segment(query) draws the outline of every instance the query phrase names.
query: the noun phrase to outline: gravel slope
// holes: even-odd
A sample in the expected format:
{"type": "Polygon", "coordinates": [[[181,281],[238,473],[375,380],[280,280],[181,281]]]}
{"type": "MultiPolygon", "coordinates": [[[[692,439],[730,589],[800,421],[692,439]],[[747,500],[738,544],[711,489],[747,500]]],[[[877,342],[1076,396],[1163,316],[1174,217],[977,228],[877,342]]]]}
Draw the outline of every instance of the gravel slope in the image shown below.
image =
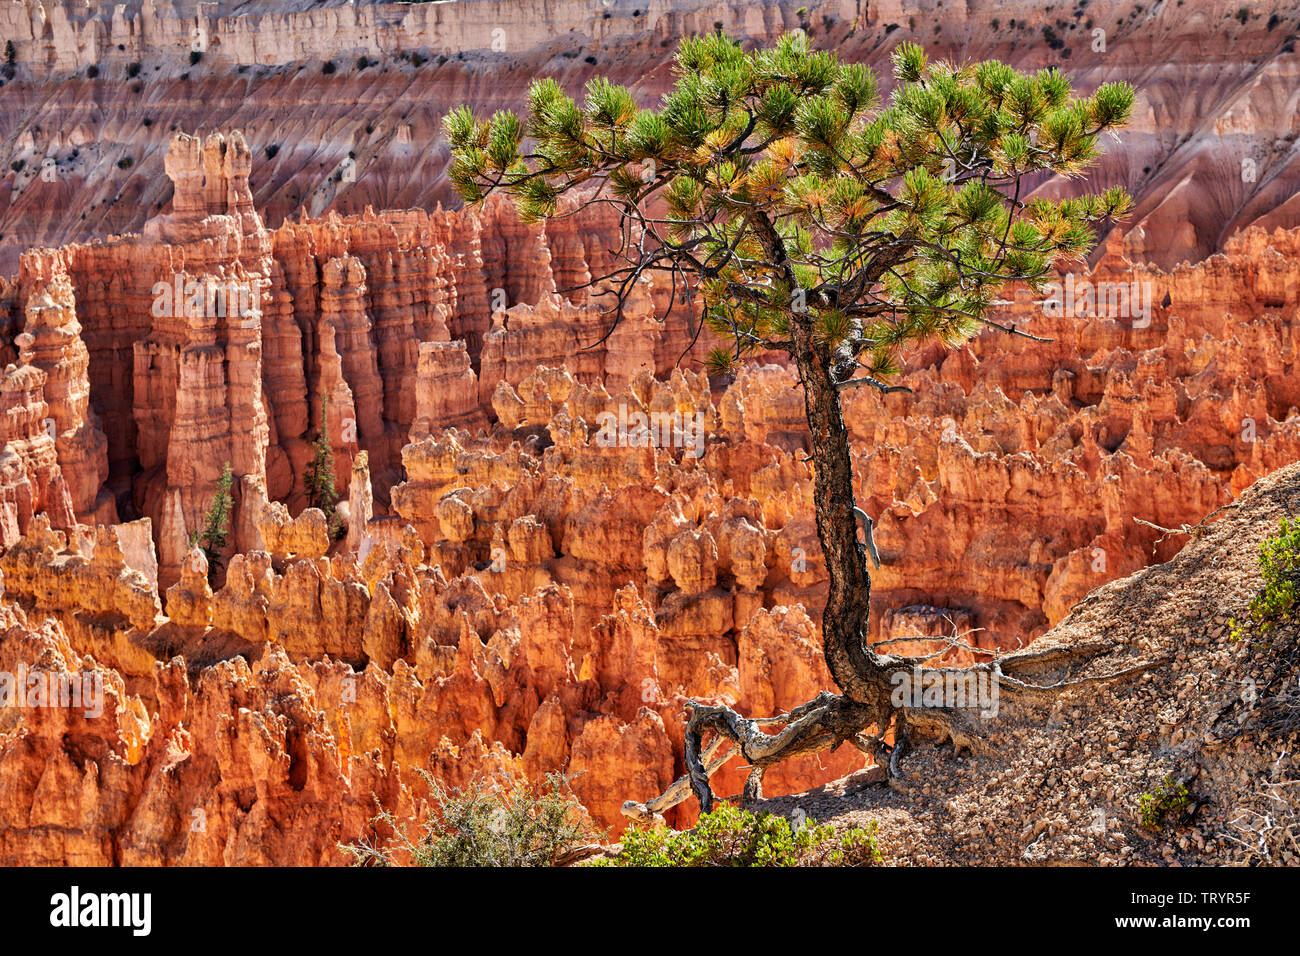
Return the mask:
{"type": "Polygon", "coordinates": [[[1068,688],[1041,701],[1002,697],[999,715],[987,723],[989,752],[954,755],[952,746],[921,745],[903,760],[903,776],[892,788],[875,782],[874,771],[864,771],[807,794],[764,800],[760,808],[791,815],[797,807],[814,819],[848,827],[876,819],[888,862],[905,865],[1162,865],[1299,863],[1300,785],[1293,736],[1287,741],[1267,737],[1257,727],[1261,707],[1283,689],[1293,694],[1281,709],[1299,718],[1295,654],[1300,626],[1279,627],[1269,647],[1230,639],[1229,619],[1241,614],[1261,583],[1257,563],[1258,546],[1284,515],[1300,513],[1300,465],[1292,465],[1260,481],[1216,517],[1168,563],[1150,567],[1091,592],[1062,623],[1034,644],[1036,648],[1085,642],[1114,642],[1109,652],[1033,678],[1042,682],[1104,674],[1154,661],[1156,666],[1129,678],[1068,688]],[[1191,804],[1154,833],[1139,824],[1139,795],[1157,792],[1167,776],[1186,782],[1191,804]],[[1268,675],[1280,671],[1279,683],[1269,687],[1268,675]],[[1258,689],[1251,704],[1250,680],[1258,689]]]}

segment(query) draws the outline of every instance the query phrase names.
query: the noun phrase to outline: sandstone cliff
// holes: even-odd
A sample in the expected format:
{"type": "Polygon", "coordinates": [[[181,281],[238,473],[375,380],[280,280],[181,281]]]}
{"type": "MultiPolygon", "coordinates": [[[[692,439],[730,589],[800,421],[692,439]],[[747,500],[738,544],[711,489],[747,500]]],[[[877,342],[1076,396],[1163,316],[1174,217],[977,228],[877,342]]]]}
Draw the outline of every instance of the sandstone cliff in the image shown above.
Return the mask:
{"type": "MultiPolygon", "coordinates": [[[[168,166],[180,201],[138,235],[29,253],[4,293],[11,324],[6,379],[4,601],[12,616],[10,652],[34,667],[50,652],[121,691],[87,734],[100,741],[90,762],[65,750],[67,728],[24,713],[4,746],[24,748],[6,844],[11,861],[339,862],[335,844],[364,832],[374,794],[395,813],[413,813],[423,797],[416,766],[450,779],[566,770],[597,820],[618,827],[623,799],[650,796],[679,773],[682,699],[724,700],[754,714],[780,711],[828,687],[817,630],[825,578],[812,521],[802,398],[786,368],[756,363],[725,384],[673,365],[689,322],[683,311],[660,317],[653,286],[637,300],[626,340],[580,353],[600,332],[599,308],[563,285],[600,271],[602,251],[578,232],[525,230],[499,202],[477,212],[331,214],[266,230],[250,200],[248,147],[236,134],[174,138],[168,166]],[[323,513],[303,507],[301,474],[324,398],[348,535],[332,542],[323,513]],[[236,470],[237,504],[225,566],[211,587],[205,558],[188,546],[225,460],[236,470]],[[222,729],[244,707],[279,743],[269,751],[228,750],[222,729]],[[94,776],[76,807],[58,795],[71,766],[94,776]],[[291,828],[267,843],[268,829],[307,814],[324,823],[310,838],[291,828]]],[[[1011,295],[1004,316],[1053,339],[1044,345],[989,332],[963,351],[913,354],[904,378],[912,393],[854,392],[846,408],[863,504],[876,519],[883,566],[875,578],[872,639],[931,640],[957,631],[988,650],[1032,641],[1092,589],[1172,553],[1179,542],[1134,518],[1170,528],[1191,524],[1300,452],[1294,378],[1297,232],[1249,230],[1205,262],[1168,271],[1130,265],[1116,236],[1093,271],[1061,277],[1072,307],[1011,295]],[[1110,308],[1116,285],[1131,292],[1124,309],[1110,308]]],[[[854,771],[861,758],[839,754],[770,773],[768,792],[792,791],[854,771]]],[[[742,783],[733,769],[718,784],[724,794],[742,783]]]]}
{"type": "Polygon", "coordinates": [[[483,112],[520,107],[530,78],[551,74],[575,94],[593,74],[612,74],[650,104],[670,82],[669,59],[678,37],[715,28],[758,42],[799,27],[844,57],[870,63],[888,77],[888,52],[904,38],[923,43],[932,56],[974,60],[995,56],[1023,69],[1066,67],[1084,91],[1108,80],[1132,80],[1142,93],[1133,124],[1104,162],[1099,181],[1122,184],[1137,197],[1135,252],[1165,267],[1204,258],[1242,227],[1295,227],[1297,164],[1295,110],[1297,11],[1287,4],[1237,5],[1194,0],[1148,4],[1095,0],[1087,5],[1025,8],[995,0],[898,2],[894,0],[766,0],[756,3],[667,0],[488,0],[417,4],[290,0],[251,5],[224,0],[196,5],[158,0],[89,5],[73,0],[9,0],[0,6],[0,36],[14,43],[13,75],[0,86],[0,141],[7,145],[0,186],[0,271],[12,272],[23,249],[136,231],[173,201],[164,170],[169,132],[204,127],[242,128],[261,163],[252,187],[258,208],[272,227],[292,216],[410,207],[432,210],[451,199],[439,122],[450,106],[467,101],[483,112]]]}
{"type": "Polygon", "coordinates": [[[1097,589],[1040,642],[1042,648],[1089,645],[1098,653],[1055,677],[1078,680],[1140,667],[1124,679],[1076,685],[1056,694],[1000,699],[990,727],[996,745],[957,752],[947,746],[921,749],[902,762],[903,773],[891,786],[881,786],[876,772],[859,773],[818,791],[763,802],[757,809],[851,826],[876,821],[887,862],[897,865],[1172,866],[1297,865],[1295,837],[1300,820],[1293,736],[1297,627],[1285,620],[1265,641],[1234,639],[1229,618],[1240,617],[1260,587],[1259,547],[1300,504],[1300,466],[1291,465],[1253,485],[1216,519],[1189,539],[1176,558],[1097,589]],[[1141,798],[1167,793],[1171,781],[1186,787],[1186,803],[1155,826],[1142,825],[1141,798]]]}

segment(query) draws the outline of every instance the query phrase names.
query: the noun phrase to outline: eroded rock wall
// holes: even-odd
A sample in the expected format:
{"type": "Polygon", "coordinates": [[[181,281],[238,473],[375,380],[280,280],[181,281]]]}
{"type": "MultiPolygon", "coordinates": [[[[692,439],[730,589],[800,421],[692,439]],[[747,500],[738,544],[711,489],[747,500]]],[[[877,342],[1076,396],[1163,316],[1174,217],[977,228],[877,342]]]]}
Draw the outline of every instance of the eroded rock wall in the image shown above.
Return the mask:
{"type": "MultiPolygon", "coordinates": [[[[524,230],[499,203],[477,212],[331,214],[266,230],[250,201],[248,148],[237,134],[174,140],[175,211],[150,220],[143,234],[31,253],[3,291],[12,331],[0,344],[12,358],[1,387],[4,666],[90,675],[108,689],[104,713],[15,711],[0,733],[10,807],[1,841],[7,862],[342,863],[337,844],[366,834],[374,796],[404,819],[426,798],[415,767],[451,781],[565,770],[595,818],[617,829],[621,801],[653,796],[682,771],[680,726],[685,698],[727,702],[755,715],[780,712],[829,687],[818,635],[825,580],[812,515],[803,397],[787,368],[756,362],[725,383],[674,365],[686,314],[663,316],[662,288],[640,288],[627,325],[600,349],[576,350],[601,334],[599,309],[569,287],[603,268],[599,244],[564,230],[524,230]],[[347,536],[335,541],[324,512],[304,507],[301,478],[324,398],[347,536]],[[231,538],[219,571],[190,542],[226,460],[237,474],[231,538]],[[209,313],[204,278],[250,290],[249,301],[209,313]]],[[[848,392],[859,501],[875,520],[883,567],[874,574],[872,640],[905,639],[918,649],[956,632],[986,651],[1030,642],[1092,588],[1173,553],[1181,538],[1159,530],[1194,524],[1252,482],[1300,455],[1300,391],[1295,378],[1299,232],[1251,230],[1228,242],[1222,254],[1168,272],[1128,262],[1135,243],[1114,235],[1095,269],[1062,276],[1058,303],[1015,290],[998,316],[1052,340],[1036,343],[991,329],[962,350],[909,355],[905,393],[848,392]]],[[[768,792],[801,789],[859,767],[861,755],[840,753],[769,772],[768,792]]],[[[737,792],[743,778],[725,770],[718,792],[737,792]]]]}
{"type": "Polygon", "coordinates": [[[1097,0],[1085,5],[1019,6],[996,0],[842,0],[715,3],[702,0],[487,0],[418,4],[288,0],[252,5],[225,0],[196,6],[161,0],[98,4],[60,0],[11,0],[0,6],[0,35],[14,42],[14,63],[0,65],[0,140],[9,145],[0,170],[0,272],[13,273],[22,250],[138,231],[173,200],[164,171],[169,132],[214,125],[243,129],[260,167],[252,185],[259,209],[272,228],[292,217],[414,206],[431,212],[452,200],[440,123],[448,108],[467,101],[484,113],[522,107],[531,78],[552,75],[575,96],[594,75],[610,75],[650,106],[671,82],[671,58],[680,37],[716,28],[752,43],[768,43],[785,30],[805,29],[815,44],[876,68],[888,85],[890,52],[903,39],[922,43],[933,57],[975,61],[994,56],[1023,70],[1062,67],[1085,93],[1105,81],[1129,80],[1141,91],[1134,119],[1097,174],[1103,183],[1123,185],[1136,197],[1134,251],[1167,268],[1221,250],[1225,239],[1248,225],[1294,227],[1297,220],[1296,43],[1300,12],[1285,2],[1234,8],[1202,0],[1150,4],[1097,0]]]}

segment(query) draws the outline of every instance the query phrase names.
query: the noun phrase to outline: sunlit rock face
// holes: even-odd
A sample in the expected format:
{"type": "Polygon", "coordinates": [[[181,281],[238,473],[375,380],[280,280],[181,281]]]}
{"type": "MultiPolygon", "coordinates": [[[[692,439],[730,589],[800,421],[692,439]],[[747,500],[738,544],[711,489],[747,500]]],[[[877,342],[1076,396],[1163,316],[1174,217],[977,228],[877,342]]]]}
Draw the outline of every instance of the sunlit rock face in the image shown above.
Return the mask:
{"type": "MultiPolygon", "coordinates": [[[[1164,267],[1202,260],[1240,228],[1299,226],[1293,134],[1297,15],[1283,4],[1253,6],[1246,15],[1199,0],[1178,5],[1096,0],[1086,5],[1009,7],[1000,0],[871,0],[752,0],[592,3],[587,0],[477,0],[473,2],[352,4],[339,0],[278,0],[255,4],[221,0],[200,7],[160,0],[88,5],[78,0],[14,0],[0,9],[0,34],[14,42],[12,78],[0,63],[0,127],[13,148],[0,173],[0,272],[13,273],[22,250],[140,231],[145,221],[175,204],[164,170],[170,132],[212,128],[212,116],[244,132],[258,165],[252,184],[258,210],[270,227],[291,217],[452,204],[440,124],[449,107],[467,101],[485,113],[524,105],[527,86],[537,75],[553,75],[575,96],[593,75],[607,75],[629,86],[645,105],[655,103],[671,81],[670,60],[679,37],[722,29],[751,43],[767,43],[786,30],[803,28],[817,45],[873,66],[889,81],[889,53],[903,39],[922,43],[933,57],[975,61],[993,56],[1024,70],[1060,66],[1087,92],[1103,81],[1129,80],[1141,89],[1133,123],[1101,164],[1101,181],[1125,186],[1135,197],[1133,252],[1164,267]]],[[[587,240],[580,232],[551,247],[556,256],[587,240]]],[[[560,281],[572,282],[581,272],[565,268],[560,281]]],[[[1041,189],[1078,188],[1050,182],[1041,189]]]]}
{"type": "MultiPolygon", "coordinates": [[[[759,362],[723,384],[685,367],[657,376],[608,351],[545,364],[588,312],[554,293],[495,313],[473,356],[456,292],[486,303],[486,279],[473,282],[421,212],[298,222],[269,234],[267,311],[283,323],[275,374],[264,361],[255,388],[268,424],[254,464],[284,456],[288,478],[267,466],[237,473],[232,537],[216,569],[173,528],[204,517],[215,479],[200,490],[192,517],[176,484],[163,516],[115,526],[73,511],[70,486],[93,502],[120,477],[121,396],[95,385],[95,356],[121,354],[104,290],[126,285],[89,274],[89,262],[169,260],[181,254],[168,241],[146,237],[31,254],[15,291],[33,330],[12,342],[21,359],[6,372],[7,550],[0,559],[12,665],[51,662],[107,687],[108,716],[26,714],[0,739],[15,809],[2,846],[12,862],[343,862],[336,843],[365,834],[373,792],[398,815],[413,814],[424,794],[419,767],[454,782],[581,771],[573,786],[598,822],[618,828],[622,800],[652,796],[682,771],[680,726],[685,698],[729,703],[750,714],[779,713],[831,687],[819,647],[826,580],[815,531],[802,397],[789,369],[759,362]],[[385,232],[396,251],[434,263],[393,300],[434,302],[386,317],[395,342],[435,336],[406,351],[380,349],[367,262],[349,236],[385,232]],[[323,396],[344,526],[338,539],[300,487],[323,396]],[[483,361],[491,341],[513,335],[538,346],[534,368],[483,361]],[[69,429],[45,431],[51,373],[70,409],[69,429]],[[94,457],[99,420],[120,469],[104,482],[94,457]],[[296,446],[269,424],[298,401],[296,446]],[[279,824],[306,813],[319,823],[310,836],[279,824]],[[77,325],[91,353],[90,368],[76,358],[77,325]],[[255,731],[276,745],[227,744],[255,731]],[[208,830],[188,829],[200,810],[208,830]]],[[[1205,262],[1168,272],[1128,264],[1116,237],[1094,271],[1065,276],[1044,300],[1013,291],[1001,316],[1053,340],[1040,344],[989,330],[963,351],[914,353],[903,379],[911,393],[849,392],[845,405],[862,505],[874,518],[883,567],[873,575],[872,637],[909,654],[944,650],[955,664],[1031,641],[1091,589],[1174,552],[1180,539],[1153,528],[1188,526],[1300,452],[1300,399],[1284,358],[1294,350],[1298,233],[1254,230],[1205,262]],[[1109,304],[1119,282],[1132,292],[1124,310],[1109,304]]],[[[178,417],[164,406],[134,427],[157,440],[125,487],[150,488],[198,438],[174,439],[178,417]]],[[[766,791],[799,790],[856,769],[860,755],[839,753],[772,769],[766,791]]],[[[174,347],[221,355],[220,334],[196,319],[174,347]]],[[[646,315],[651,356],[674,323],[646,315]]],[[[235,396],[209,406],[204,422],[254,404],[235,396]]],[[[438,214],[471,237],[481,213],[438,214]]],[[[726,768],[718,792],[738,792],[744,773],[726,768]]],[[[137,362],[133,381],[148,395],[154,371],[137,362]]],[[[223,214],[227,244],[242,249],[235,217],[223,214]]],[[[229,423],[218,467],[235,448],[229,423]]],[[[388,261],[374,239],[369,261],[388,261]]]]}
{"type": "MultiPolygon", "coordinates": [[[[0,221],[16,275],[0,284],[0,669],[67,673],[102,689],[101,707],[18,709],[0,728],[0,859],[7,863],[344,863],[338,844],[367,835],[376,803],[410,820],[428,796],[419,767],[452,784],[566,772],[593,817],[618,831],[623,800],[653,797],[681,773],[684,700],[727,702],[748,714],[775,715],[832,687],[819,648],[826,577],[816,534],[803,395],[787,366],[760,360],[725,382],[704,377],[690,307],[663,282],[638,284],[613,335],[589,280],[609,269],[618,225],[601,210],[528,227],[498,198],[475,210],[443,210],[442,151],[423,148],[447,104],[512,105],[544,63],[573,87],[607,66],[650,98],[666,83],[664,38],[722,21],[734,31],[765,38],[802,21],[853,57],[875,60],[912,30],[901,7],[843,5],[650,8],[635,30],[555,2],[523,15],[498,4],[471,36],[452,4],[416,4],[372,30],[380,6],[303,10],[289,4],[205,25],[207,49],[188,80],[123,26],[125,54],[46,3],[52,34],[18,31],[18,69],[0,101],[49,85],[52,97],[17,114],[26,125],[89,94],[85,48],[110,72],[140,61],[142,83],[167,86],[174,113],[143,126],[147,102],[123,83],[104,107],[133,132],[109,138],[89,117],[54,143],[26,137],[28,162],[49,147],[62,158],[55,182],[6,172],[11,201],[0,221]],[[508,37],[502,69],[395,58],[412,17],[432,18],[425,42],[489,50],[498,21],[508,37]],[[324,22],[337,25],[334,74],[275,66],[324,22]],[[227,539],[212,557],[197,545],[225,464],[233,474],[227,539]],[[542,27],[566,17],[601,46],[594,66],[549,46],[542,27]],[[332,454],[337,519],[309,499],[306,474],[320,447],[332,454]],[[245,129],[185,135],[221,96],[245,129]],[[332,121],[364,89],[375,105],[370,134],[332,121]],[[109,169],[131,151],[112,193],[67,155],[79,148],[109,169]],[[388,59],[358,72],[346,32],[388,59]],[[61,215],[54,195],[88,209],[86,221],[61,215]]],[[[846,392],[859,503],[873,518],[883,566],[873,574],[871,639],[912,654],[944,650],[954,663],[1031,642],[1092,589],[1173,554],[1185,538],[1160,531],[1191,525],[1300,453],[1300,388],[1294,376],[1300,233],[1288,231],[1287,155],[1258,154],[1259,187],[1245,188],[1182,130],[1206,103],[1233,144],[1273,140],[1285,110],[1263,108],[1292,78],[1280,50],[1296,24],[1209,22],[1191,1],[1181,13],[1118,29],[1119,7],[1089,5],[1087,21],[1000,23],[978,3],[927,12],[927,47],[1037,66],[1060,60],[1041,28],[1063,37],[1082,88],[1160,54],[1134,126],[1097,173],[1136,192],[1137,214],[1044,299],[1011,289],[999,314],[1050,343],[986,332],[964,349],[910,354],[901,393],[846,392]],[[1236,29],[1231,60],[1191,61],[1188,32],[1236,29]]],[[[862,766],[861,754],[840,752],[770,770],[767,793],[804,789],[862,766]]],[[[729,766],[715,789],[738,793],[745,772],[729,766]]],[[[127,3],[120,17],[162,16],[127,3]]]]}

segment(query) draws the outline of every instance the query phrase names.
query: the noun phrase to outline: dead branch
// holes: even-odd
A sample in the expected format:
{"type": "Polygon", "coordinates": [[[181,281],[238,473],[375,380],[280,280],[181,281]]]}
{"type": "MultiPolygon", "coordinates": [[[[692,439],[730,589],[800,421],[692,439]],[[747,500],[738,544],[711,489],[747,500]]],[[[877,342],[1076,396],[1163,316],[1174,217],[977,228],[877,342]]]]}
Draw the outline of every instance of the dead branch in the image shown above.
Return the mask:
{"type": "MultiPolygon", "coordinates": [[[[874,705],[826,692],[783,715],[767,718],[745,718],[730,707],[690,701],[685,740],[686,773],[659,796],[643,804],[628,800],[623,804],[622,813],[634,821],[663,825],[663,812],[685,800],[694,791],[703,814],[711,811],[713,800],[710,778],[734,756],[742,756],[751,768],[742,797],[747,803],[762,799],[762,778],[766,768],[793,757],[839,748],[845,741],[888,768],[883,782],[891,783],[899,777],[901,758],[915,735],[942,743],[950,741],[956,751],[988,752],[986,725],[990,717],[979,707],[895,707],[885,687],[874,705]],[[784,725],[778,733],[764,733],[762,725],[784,725]],[[892,748],[883,741],[891,729],[896,740],[892,748]],[[718,753],[726,741],[735,745],[725,753],[718,753]],[[705,734],[714,734],[707,746],[703,745],[705,734]]],[[[1086,645],[1020,652],[964,667],[925,668],[923,673],[962,675],[990,673],[996,683],[1014,693],[1055,694],[1070,688],[1126,678],[1170,662],[1172,657],[1149,661],[1101,675],[1064,679],[1048,683],[1033,683],[1007,675],[1008,667],[1097,656],[1116,647],[1114,642],[1092,642],[1086,645]]],[[[887,677],[917,666],[914,657],[873,655],[887,677]]]]}
{"type": "MultiPolygon", "coordinates": [[[[1210,529],[1205,523],[1216,515],[1228,508],[1236,507],[1237,502],[1230,502],[1205,515],[1201,520],[1194,525],[1184,523],[1177,528],[1167,528],[1144,519],[1133,517],[1134,522],[1149,527],[1164,533],[1155,542],[1156,547],[1171,535],[1180,534],[1187,535],[1196,540],[1203,536],[1210,529]]],[[[1153,547],[1153,555],[1156,549],[1153,547]]]]}

